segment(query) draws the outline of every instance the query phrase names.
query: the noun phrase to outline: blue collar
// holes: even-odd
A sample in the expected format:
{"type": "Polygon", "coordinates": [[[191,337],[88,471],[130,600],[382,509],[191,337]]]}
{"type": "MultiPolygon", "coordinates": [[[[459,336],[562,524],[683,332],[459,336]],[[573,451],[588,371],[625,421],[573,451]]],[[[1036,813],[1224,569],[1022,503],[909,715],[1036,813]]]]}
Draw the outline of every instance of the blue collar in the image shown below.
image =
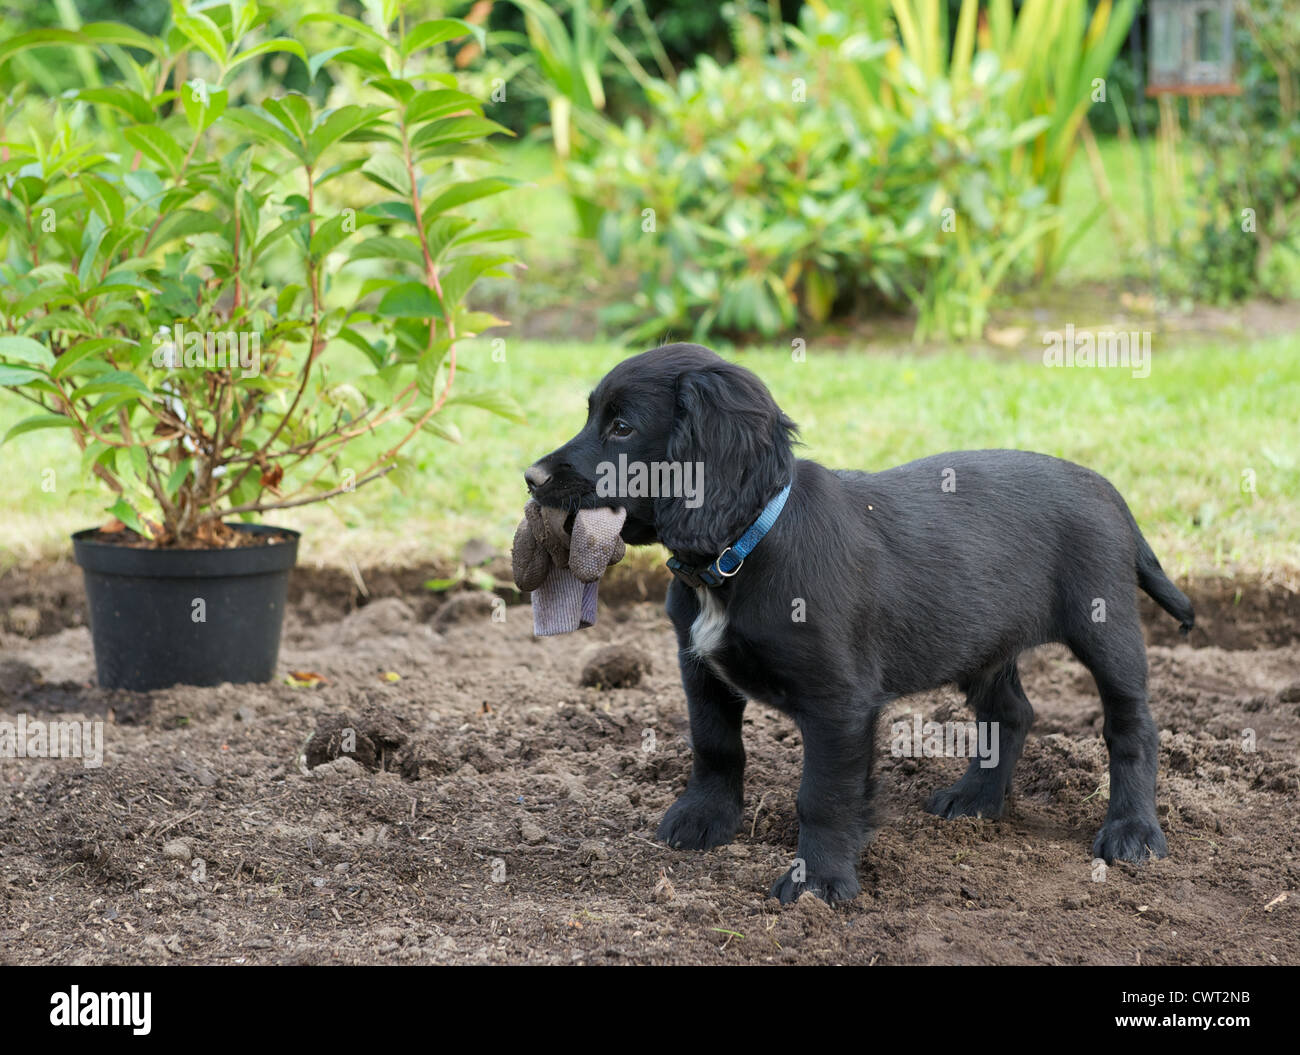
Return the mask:
{"type": "Polygon", "coordinates": [[[711,563],[702,567],[688,566],[672,555],[666,563],[672,574],[688,585],[697,588],[704,586],[717,587],[739,571],[745,559],[774,525],[785,504],[792,486],[788,484],[765,507],[757,519],[737,542],[729,546],[711,563]]]}

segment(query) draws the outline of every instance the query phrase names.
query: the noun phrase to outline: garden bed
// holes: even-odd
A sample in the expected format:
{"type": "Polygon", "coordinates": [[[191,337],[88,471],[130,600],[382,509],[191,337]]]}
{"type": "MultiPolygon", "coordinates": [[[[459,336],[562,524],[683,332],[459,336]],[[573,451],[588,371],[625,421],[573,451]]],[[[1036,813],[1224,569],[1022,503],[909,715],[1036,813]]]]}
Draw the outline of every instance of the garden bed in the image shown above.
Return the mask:
{"type": "MultiPolygon", "coordinates": [[[[1150,618],[1151,703],[1161,731],[1159,807],[1172,856],[1139,869],[1117,865],[1096,883],[1088,849],[1105,810],[1101,709],[1088,674],[1060,648],[1043,648],[1024,661],[1024,686],[1038,713],[1005,820],[944,822],[922,812],[928,794],[961,772],[962,760],[890,758],[883,736],[879,770],[883,827],[862,858],[863,896],[834,911],[808,899],[782,911],[765,893],[795,853],[800,740],[789,720],[756,704],[747,713],[745,827],[734,844],[708,853],[675,852],[653,841],[656,823],[685,782],[690,757],[672,633],[658,603],[662,579],[642,568],[611,582],[598,626],[575,637],[534,640],[527,608],[512,605],[497,623],[487,594],[436,596],[420,589],[432,568],[367,573],[365,606],[347,573],[296,570],[280,669],[301,683],[109,694],[92,686],[93,663],[75,568],[49,564],[0,576],[0,721],[104,718],[104,766],[36,759],[0,760],[0,960],[17,963],[455,962],[1270,963],[1300,960],[1300,843],[1295,820],[1300,781],[1300,599],[1279,587],[1212,580],[1190,586],[1200,625],[1187,643],[1150,618]],[[639,649],[653,668],[637,687],[607,691],[578,686],[584,664],[602,645],[639,649]],[[353,757],[311,769],[340,723],[357,728],[362,744],[353,757]],[[1254,729],[1257,751],[1243,750],[1243,730],[1254,729]]],[[[948,690],[900,700],[884,722],[918,713],[940,721],[968,717],[958,694],[948,690]]]]}

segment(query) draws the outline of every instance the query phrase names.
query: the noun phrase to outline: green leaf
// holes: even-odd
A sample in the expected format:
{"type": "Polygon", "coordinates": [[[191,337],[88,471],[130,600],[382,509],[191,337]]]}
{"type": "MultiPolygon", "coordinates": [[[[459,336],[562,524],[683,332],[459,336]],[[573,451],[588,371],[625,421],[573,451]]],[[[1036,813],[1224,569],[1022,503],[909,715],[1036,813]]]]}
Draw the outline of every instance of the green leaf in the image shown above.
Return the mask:
{"type": "Polygon", "coordinates": [[[79,333],[91,337],[96,331],[95,324],[79,313],[68,311],[54,311],[36,319],[27,326],[32,333],[66,332],[79,333]]]}
{"type": "Polygon", "coordinates": [[[92,273],[95,261],[107,230],[97,219],[92,218],[92,223],[85,228],[84,235],[88,240],[84,247],[78,271],[78,281],[83,287],[92,281],[92,273]]]}
{"type": "Polygon", "coordinates": [[[302,293],[305,287],[300,284],[293,283],[285,287],[277,297],[276,306],[277,315],[283,317],[290,313],[298,295],[302,293]]]}
{"type": "Polygon", "coordinates": [[[442,312],[431,290],[421,282],[409,281],[391,287],[385,294],[376,310],[378,314],[388,316],[418,318],[441,317],[442,312]]]}
{"type": "Polygon", "coordinates": [[[476,116],[460,116],[444,118],[427,124],[411,138],[412,149],[420,150],[441,145],[471,141],[493,133],[513,134],[509,129],[487,118],[476,116]]]}
{"type": "Polygon", "coordinates": [[[37,176],[23,176],[14,180],[12,187],[13,194],[22,201],[24,205],[30,208],[46,193],[46,183],[37,176]]]}
{"type": "Polygon", "coordinates": [[[376,124],[381,116],[388,111],[386,107],[348,105],[335,110],[316,125],[309,135],[309,148],[313,161],[319,158],[329,146],[353,132],[376,124]]]}
{"type": "Polygon", "coordinates": [[[309,58],[304,48],[298,41],[288,38],[276,38],[256,45],[238,54],[230,60],[228,69],[232,70],[244,62],[251,59],[265,54],[279,52],[287,52],[299,58],[305,65],[309,65],[309,58]]]}
{"type": "Polygon", "coordinates": [[[1050,127],[1052,123],[1048,117],[1040,116],[1024,122],[1012,131],[1005,141],[1007,146],[1014,146],[1035,138],[1050,127]]]}
{"type": "Polygon", "coordinates": [[[370,210],[374,213],[415,225],[415,214],[409,202],[401,201],[387,201],[368,206],[370,210]]]}
{"type": "Polygon", "coordinates": [[[393,154],[384,152],[371,157],[361,169],[362,174],[375,183],[404,196],[409,197],[412,189],[408,172],[403,162],[393,154]]]}
{"type": "Polygon", "coordinates": [[[220,29],[215,22],[200,11],[188,10],[177,0],[173,0],[173,22],[177,29],[192,43],[210,57],[219,66],[224,68],[227,58],[228,45],[220,29]]]}
{"type": "MultiPolygon", "coordinates": [[[[344,327],[338,332],[337,337],[362,352],[371,365],[378,369],[384,361],[385,351],[382,347],[373,345],[362,335],[350,327],[344,327]]],[[[374,379],[376,375],[368,375],[358,379],[358,383],[362,388],[366,387],[365,382],[374,379]]],[[[390,401],[392,392],[388,392],[382,401],[390,401]]]]}
{"type": "Polygon", "coordinates": [[[348,160],[331,166],[323,171],[315,181],[315,186],[319,188],[332,180],[360,169],[368,158],[362,157],[348,160]]]}
{"type": "MultiPolygon", "coordinates": [[[[43,308],[48,312],[58,308],[69,307],[77,303],[77,296],[71,287],[61,277],[59,282],[43,282],[37,286],[10,306],[10,313],[16,316],[24,316],[38,308],[43,308]]],[[[34,277],[36,273],[31,271],[28,277],[34,277]]]]}
{"type": "Polygon", "coordinates": [[[406,122],[410,127],[426,121],[449,116],[468,109],[475,115],[481,115],[481,103],[479,99],[462,91],[441,89],[421,91],[407,104],[405,111],[406,122]]]}
{"type": "Polygon", "coordinates": [[[244,106],[231,110],[227,110],[223,116],[224,121],[235,125],[261,142],[276,145],[288,151],[305,163],[310,160],[306,149],[289,130],[265,112],[253,107],[244,106]]]}
{"type": "Polygon", "coordinates": [[[424,211],[425,220],[461,205],[520,186],[523,181],[504,177],[487,177],[479,179],[464,181],[454,185],[437,196],[424,211]]]}
{"type": "Polygon", "coordinates": [[[419,50],[472,34],[480,45],[484,44],[485,36],[483,29],[459,19],[439,19],[423,22],[414,27],[403,39],[401,51],[404,56],[412,54],[419,50]]]}
{"type": "Polygon", "coordinates": [[[259,7],[256,0],[230,0],[231,36],[232,41],[239,41],[253,28],[259,13],[259,7]]]}
{"type": "Polygon", "coordinates": [[[459,404],[477,407],[518,424],[527,424],[527,418],[517,402],[507,392],[497,390],[469,393],[458,393],[448,398],[445,405],[459,404]]]}
{"type": "Polygon", "coordinates": [[[154,400],[153,392],[137,377],[125,371],[116,370],[106,372],[97,376],[93,381],[75,390],[69,398],[76,400],[103,394],[114,396],[137,397],[150,401],[154,400]]]}
{"type": "Polygon", "coordinates": [[[309,79],[313,84],[319,72],[324,65],[337,56],[350,50],[346,47],[336,47],[318,53],[312,56],[308,63],[309,79]]]}
{"type": "Polygon", "coordinates": [[[174,176],[179,170],[184,161],[185,153],[173,136],[169,135],[156,125],[138,125],[124,130],[123,135],[134,147],[151,160],[165,168],[174,176]]]}
{"type": "Polygon", "coordinates": [[[55,359],[53,353],[46,345],[27,337],[15,336],[0,337],[0,355],[7,359],[47,366],[53,365],[55,359]]]}
{"type": "Polygon", "coordinates": [[[291,92],[277,99],[266,99],[262,109],[288,131],[301,144],[306,144],[312,124],[311,105],[301,93],[291,92]]]}
{"type": "Polygon", "coordinates": [[[500,327],[509,326],[509,323],[488,312],[474,311],[459,312],[455,313],[456,329],[458,336],[472,336],[480,334],[485,330],[500,327]]]}
{"type": "Polygon", "coordinates": [[[514,258],[507,255],[474,255],[458,258],[446,269],[441,278],[441,284],[444,302],[451,305],[458,305],[478,278],[501,267],[505,264],[514,262],[514,258]]]}
{"type": "Polygon", "coordinates": [[[228,100],[228,91],[224,88],[212,88],[204,82],[200,85],[190,82],[180,88],[181,102],[189,125],[198,132],[202,132],[212,125],[225,111],[228,100]]]}
{"type": "Polygon", "coordinates": [[[162,195],[165,188],[155,173],[146,169],[125,173],[122,178],[128,190],[143,203],[150,204],[154,198],[162,195]]]}
{"type": "Polygon", "coordinates": [[[415,241],[409,238],[389,235],[383,235],[370,238],[361,243],[353,249],[348,258],[349,262],[365,259],[401,260],[422,267],[423,257],[418,245],[415,241]]]}
{"type": "Polygon", "coordinates": [[[446,215],[435,218],[430,214],[425,216],[425,229],[426,243],[431,257],[436,261],[461,236],[473,226],[473,221],[464,217],[453,215],[446,215]]]}
{"type": "Polygon", "coordinates": [[[125,208],[121,195],[115,187],[99,176],[83,172],[80,177],[80,185],[93,211],[99,215],[106,225],[120,224],[124,216],[125,208]]]}
{"type": "Polygon", "coordinates": [[[157,228],[150,248],[158,248],[175,239],[190,237],[197,234],[217,232],[224,229],[224,225],[219,217],[211,213],[190,209],[181,209],[167,214],[157,228]]]}
{"type": "Polygon", "coordinates": [[[431,400],[440,367],[451,345],[450,339],[442,338],[420,353],[417,365],[416,379],[418,392],[431,400]]]}
{"type": "Polygon", "coordinates": [[[159,54],[162,47],[161,42],[125,24],[106,22],[87,24],[76,30],[53,28],[35,30],[12,37],[0,44],[0,65],[15,54],[28,49],[53,44],[71,44],[99,49],[106,44],[122,45],[140,49],[155,55],[159,54]]]}
{"type": "Polygon", "coordinates": [[[621,255],[622,237],[622,224],[619,214],[612,210],[604,213],[601,218],[597,228],[597,244],[608,263],[617,264],[621,255]]]}
{"type": "Polygon", "coordinates": [[[369,26],[355,18],[334,12],[315,12],[303,16],[299,21],[299,25],[310,23],[323,22],[345,27],[365,37],[368,41],[381,47],[387,46],[388,42],[384,37],[369,26]]]}
{"type": "Polygon", "coordinates": [[[132,446],[124,449],[124,451],[133,472],[139,481],[147,481],[149,477],[149,466],[147,453],[142,446],[132,446]]]}
{"type": "Polygon", "coordinates": [[[310,216],[303,214],[284,220],[260,239],[252,249],[252,260],[256,261],[278,242],[310,222],[310,216]]]}
{"type": "Polygon", "coordinates": [[[42,414],[23,419],[10,428],[0,442],[1,446],[17,436],[28,432],[51,428],[71,428],[74,424],[73,420],[63,414],[42,414]]]}
{"type": "Polygon", "coordinates": [[[135,510],[124,497],[119,497],[113,505],[109,507],[106,511],[138,534],[143,536],[147,534],[135,510]]]}
{"type": "Polygon", "coordinates": [[[165,485],[165,491],[169,497],[173,497],[193,470],[194,458],[186,458],[177,464],[169,475],[165,485]]]}
{"type": "Polygon", "coordinates": [[[442,422],[436,415],[422,425],[422,431],[426,431],[447,441],[458,445],[463,443],[463,438],[460,430],[456,424],[451,422],[442,422]]]}
{"type": "Polygon", "coordinates": [[[449,247],[457,247],[479,242],[515,241],[529,238],[528,233],[518,229],[496,228],[476,228],[457,235],[449,242],[449,247]]]}
{"type": "MultiPolygon", "coordinates": [[[[60,355],[50,371],[50,376],[56,380],[61,378],[84,360],[109,348],[114,348],[125,345],[129,350],[130,344],[125,338],[109,337],[93,338],[80,342],[60,355]]],[[[102,360],[96,365],[105,365],[102,360]]]]}
{"type": "Polygon", "coordinates": [[[82,101],[110,106],[124,113],[137,123],[147,124],[156,120],[153,105],[141,94],[119,86],[84,89],[78,92],[75,97],[82,101]]]}
{"type": "Polygon", "coordinates": [[[345,228],[346,219],[342,214],[332,218],[320,226],[310,240],[309,249],[309,254],[313,261],[320,261],[356,231],[350,231],[345,228]]]}
{"type": "Polygon", "coordinates": [[[332,60],[354,66],[366,73],[376,76],[387,76],[390,71],[381,57],[375,53],[361,48],[354,47],[346,49],[332,56],[332,60]]]}
{"type": "Polygon", "coordinates": [[[44,377],[44,373],[29,367],[23,367],[0,364],[0,387],[15,387],[44,377]]]}
{"type": "Polygon", "coordinates": [[[87,476],[93,471],[92,467],[96,464],[101,464],[112,472],[115,467],[117,449],[98,440],[89,440],[81,455],[80,464],[80,471],[83,476],[87,476]]]}

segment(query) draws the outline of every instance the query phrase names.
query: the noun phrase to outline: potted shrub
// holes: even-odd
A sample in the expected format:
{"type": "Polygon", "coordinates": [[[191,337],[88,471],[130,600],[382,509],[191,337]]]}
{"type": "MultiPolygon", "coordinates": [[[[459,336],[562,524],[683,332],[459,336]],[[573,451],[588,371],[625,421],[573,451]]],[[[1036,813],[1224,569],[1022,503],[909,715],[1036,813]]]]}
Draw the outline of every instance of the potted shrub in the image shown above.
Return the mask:
{"type": "Polygon", "coordinates": [[[460,89],[446,50],[482,31],[458,19],[414,22],[395,0],[369,4],[371,24],[328,12],[304,16],[294,38],[268,35],[268,14],[249,2],[174,8],[172,26],[156,39],[116,23],[30,32],[0,43],[0,69],[17,52],[53,43],[90,47],[118,78],[51,99],[13,93],[0,103],[0,389],[31,404],[32,414],[7,431],[6,445],[37,429],[62,429],[81,450],[83,468],[106,488],[108,523],[74,534],[75,557],[84,570],[99,681],[104,686],[145,690],[176,683],[268,680],[274,672],[289,571],[296,557],[297,533],[251,522],[265,513],[331,498],[410,471],[401,452],[420,433],[456,438],[438,414],[449,405],[466,402],[512,418],[519,412],[502,392],[463,392],[456,372],[456,341],[501,321],[466,307],[466,296],[481,276],[502,275],[513,259],[496,245],[522,236],[456,215],[457,207],[513,185],[497,174],[486,137],[505,130],[483,117],[480,100],[460,89]],[[255,74],[268,55],[303,64],[304,91],[285,91],[255,74]],[[327,106],[321,81],[333,77],[335,98],[350,84],[357,102],[327,106]],[[333,45],[310,55],[302,40],[320,35],[333,45]]]}

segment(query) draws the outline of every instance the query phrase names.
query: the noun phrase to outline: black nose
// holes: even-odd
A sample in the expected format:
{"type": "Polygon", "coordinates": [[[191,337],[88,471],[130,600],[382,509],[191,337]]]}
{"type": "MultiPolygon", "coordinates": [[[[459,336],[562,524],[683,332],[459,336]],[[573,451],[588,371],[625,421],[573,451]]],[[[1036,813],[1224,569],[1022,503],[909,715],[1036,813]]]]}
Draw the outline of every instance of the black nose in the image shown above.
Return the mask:
{"type": "Polygon", "coordinates": [[[538,464],[534,464],[527,469],[524,474],[527,485],[530,492],[534,491],[547,483],[551,478],[552,474],[543,468],[538,464]]]}

